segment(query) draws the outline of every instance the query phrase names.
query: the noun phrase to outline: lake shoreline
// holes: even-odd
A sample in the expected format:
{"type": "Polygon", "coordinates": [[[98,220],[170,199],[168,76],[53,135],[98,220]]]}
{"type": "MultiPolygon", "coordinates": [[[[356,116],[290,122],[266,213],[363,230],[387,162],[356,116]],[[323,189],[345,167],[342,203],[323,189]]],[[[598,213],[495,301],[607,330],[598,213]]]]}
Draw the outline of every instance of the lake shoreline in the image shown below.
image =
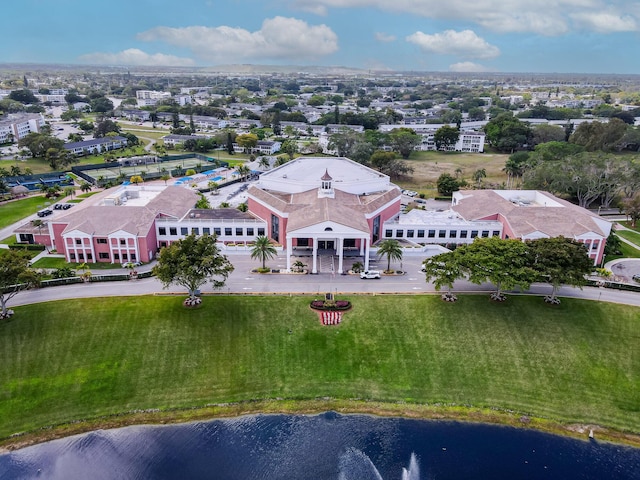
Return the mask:
{"type": "Polygon", "coordinates": [[[567,423],[494,408],[480,408],[450,405],[427,405],[404,403],[391,403],[357,400],[319,399],[313,400],[276,400],[252,401],[163,410],[154,409],[126,412],[90,419],[43,427],[38,430],[15,434],[0,441],[0,454],[63,438],[98,430],[114,429],[137,425],[159,425],[184,423],[262,414],[266,415],[277,414],[312,415],[333,411],[345,415],[368,415],[380,417],[477,423],[506,426],[537,431],[587,441],[591,430],[596,441],[604,441],[640,449],[640,434],[617,430],[604,426],[587,423],[567,423]]]}

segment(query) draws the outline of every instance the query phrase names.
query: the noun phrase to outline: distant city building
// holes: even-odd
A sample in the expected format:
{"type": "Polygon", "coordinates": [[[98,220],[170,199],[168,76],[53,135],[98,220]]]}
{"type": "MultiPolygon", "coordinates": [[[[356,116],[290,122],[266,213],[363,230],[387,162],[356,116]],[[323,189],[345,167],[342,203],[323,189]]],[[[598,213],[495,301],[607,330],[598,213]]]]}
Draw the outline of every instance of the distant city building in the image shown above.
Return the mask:
{"type": "Polygon", "coordinates": [[[43,115],[38,113],[23,113],[21,114],[10,114],[4,117],[0,118],[0,143],[16,142],[23,138],[30,133],[39,133],[46,123],[43,115]]]}

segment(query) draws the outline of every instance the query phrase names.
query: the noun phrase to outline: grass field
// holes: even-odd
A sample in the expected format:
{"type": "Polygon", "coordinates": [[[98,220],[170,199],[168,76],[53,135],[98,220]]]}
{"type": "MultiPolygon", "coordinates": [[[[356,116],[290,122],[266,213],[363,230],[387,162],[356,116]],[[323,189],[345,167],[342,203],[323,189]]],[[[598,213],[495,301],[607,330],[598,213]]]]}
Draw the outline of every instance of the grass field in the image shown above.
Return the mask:
{"type": "Polygon", "coordinates": [[[487,177],[483,179],[483,187],[488,188],[498,187],[508,179],[502,170],[509,155],[503,154],[475,154],[431,152],[412,152],[410,157],[406,162],[415,170],[410,180],[396,182],[403,188],[415,190],[428,196],[435,196],[437,191],[436,186],[438,177],[443,173],[448,173],[456,177],[456,170],[461,169],[462,173],[459,177],[474,185],[472,177],[475,170],[485,169],[487,177]]]}
{"type": "MultiPolygon", "coordinates": [[[[67,267],[77,270],[81,263],[67,263],[64,258],[58,257],[44,257],[37,260],[32,266],[37,269],[41,268],[52,269],[57,269],[67,267]]],[[[121,263],[116,264],[100,262],[88,264],[90,271],[98,270],[119,269],[121,268],[121,263]]],[[[129,272],[123,269],[122,273],[126,273],[129,272]]]]}
{"type": "Polygon", "coordinates": [[[640,245],[640,233],[634,232],[636,231],[632,231],[621,229],[615,230],[615,234],[635,244],[636,245],[640,245]]]}
{"type": "Polygon", "coordinates": [[[0,205],[0,228],[6,227],[34,213],[43,208],[47,205],[51,205],[55,203],[57,199],[48,199],[43,196],[37,195],[18,200],[7,202],[0,205]]]}
{"type": "Polygon", "coordinates": [[[555,420],[603,425],[636,433],[640,432],[640,321],[635,307],[567,299],[558,307],[548,307],[537,297],[511,297],[505,304],[493,304],[484,296],[462,296],[457,304],[445,304],[436,296],[360,296],[348,298],[354,304],[340,326],[322,326],[309,306],[310,297],[206,296],[202,307],[191,311],[181,306],[182,298],[169,296],[71,300],[18,307],[12,320],[0,323],[0,438],[50,425],[141,409],[166,409],[246,400],[330,398],[498,408],[555,420]]]}

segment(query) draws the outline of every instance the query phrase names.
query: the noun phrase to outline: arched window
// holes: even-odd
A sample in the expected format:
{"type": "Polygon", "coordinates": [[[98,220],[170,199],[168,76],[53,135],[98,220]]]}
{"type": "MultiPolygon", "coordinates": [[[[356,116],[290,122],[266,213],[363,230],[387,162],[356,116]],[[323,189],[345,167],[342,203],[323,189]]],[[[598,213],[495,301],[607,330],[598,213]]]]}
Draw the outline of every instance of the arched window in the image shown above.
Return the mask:
{"type": "Polygon", "coordinates": [[[327,227],[323,230],[326,231],[333,231],[331,227],[327,227]]]}

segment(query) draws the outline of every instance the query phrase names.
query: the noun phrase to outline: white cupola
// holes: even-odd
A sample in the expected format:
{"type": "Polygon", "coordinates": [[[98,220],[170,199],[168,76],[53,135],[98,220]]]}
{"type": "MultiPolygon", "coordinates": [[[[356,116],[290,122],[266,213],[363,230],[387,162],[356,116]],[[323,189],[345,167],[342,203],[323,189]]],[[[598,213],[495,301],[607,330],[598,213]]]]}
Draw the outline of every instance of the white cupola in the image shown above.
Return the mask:
{"type": "Polygon", "coordinates": [[[318,198],[335,198],[335,193],[332,186],[332,178],[329,174],[327,168],[324,174],[321,178],[321,186],[318,192],[318,198]]]}

